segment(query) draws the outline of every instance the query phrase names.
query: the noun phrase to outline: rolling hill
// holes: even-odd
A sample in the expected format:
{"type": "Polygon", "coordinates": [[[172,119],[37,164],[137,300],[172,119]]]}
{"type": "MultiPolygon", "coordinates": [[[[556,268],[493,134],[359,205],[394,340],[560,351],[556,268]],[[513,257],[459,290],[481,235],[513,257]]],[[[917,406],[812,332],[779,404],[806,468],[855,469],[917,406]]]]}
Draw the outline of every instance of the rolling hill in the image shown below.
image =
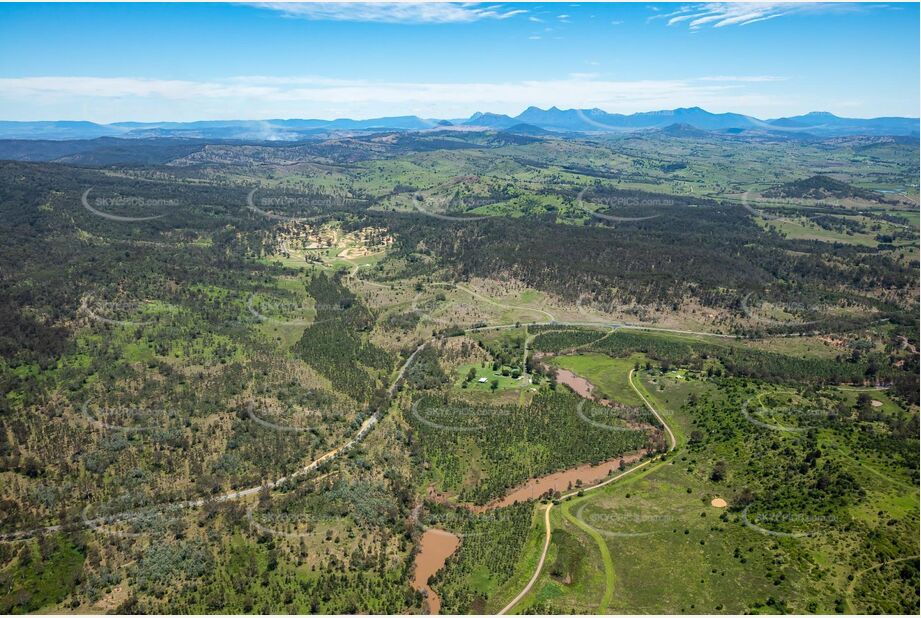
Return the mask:
{"type": "Polygon", "coordinates": [[[516,116],[479,111],[466,119],[451,121],[421,118],[413,115],[364,119],[339,118],[331,120],[307,119],[228,120],[185,122],[120,122],[106,125],[83,121],[42,121],[32,122],[0,121],[0,139],[35,139],[58,140],[91,139],[101,137],[122,137],[131,139],[157,137],[178,137],[190,139],[225,139],[275,141],[293,141],[328,137],[333,134],[389,130],[402,131],[439,130],[457,125],[456,130],[475,128],[502,130],[523,124],[554,132],[595,134],[632,132],[640,130],[661,129],[674,125],[686,125],[698,130],[737,133],[741,131],[771,134],[787,134],[794,137],[835,137],[857,135],[919,137],[919,119],[894,117],[863,119],[845,118],[826,112],[812,112],[805,115],[766,120],[736,113],[713,113],[698,107],[681,108],[628,114],[610,113],[600,109],[543,109],[532,106],[516,116]]]}

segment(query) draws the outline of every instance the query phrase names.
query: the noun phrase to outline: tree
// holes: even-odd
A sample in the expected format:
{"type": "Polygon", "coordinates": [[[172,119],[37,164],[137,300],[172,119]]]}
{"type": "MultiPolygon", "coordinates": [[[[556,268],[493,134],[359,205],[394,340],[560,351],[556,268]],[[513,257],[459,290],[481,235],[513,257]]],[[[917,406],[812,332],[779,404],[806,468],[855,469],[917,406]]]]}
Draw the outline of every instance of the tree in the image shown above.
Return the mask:
{"type": "Polygon", "coordinates": [[[754,493],[751,489],[747,487],[743,487],[742,489],[736,497],[734,502],[737,506],[742,507],[746,506],[750,504],[754,501],[755,497],[754,493]]]}
{"type": "Polygon", "coordinates": [[[715,482],[720,482],[725,478],[727,470],[727,465],[725,461],[718,461],[715,465],[712,472],[711,471],[710,479],[715,482]]]}

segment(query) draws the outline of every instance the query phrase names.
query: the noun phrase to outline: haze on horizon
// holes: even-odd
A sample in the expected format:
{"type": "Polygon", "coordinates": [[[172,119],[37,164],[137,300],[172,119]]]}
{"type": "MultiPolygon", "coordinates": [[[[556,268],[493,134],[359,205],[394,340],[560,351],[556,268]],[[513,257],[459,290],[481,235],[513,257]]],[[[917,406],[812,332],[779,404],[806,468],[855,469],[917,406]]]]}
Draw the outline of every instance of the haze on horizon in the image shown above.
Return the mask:
{"type": "Polygon", "coordinates": [[[465,118],[478,111],[517,115],[527,107],[594,108],[622,114],[698,106],[715,113],[732,112],[768,119],[824,110],[844,117],[917,116],[919,107],[918,4],[569,4],[525,3],[487,4],[275,4],[255,5],[41,5],[9,4],[0,6],[0,104],[0,120],[88,120],[101,123],[288,118],[367,118],[408,115],[445,119],[465,118]]]}

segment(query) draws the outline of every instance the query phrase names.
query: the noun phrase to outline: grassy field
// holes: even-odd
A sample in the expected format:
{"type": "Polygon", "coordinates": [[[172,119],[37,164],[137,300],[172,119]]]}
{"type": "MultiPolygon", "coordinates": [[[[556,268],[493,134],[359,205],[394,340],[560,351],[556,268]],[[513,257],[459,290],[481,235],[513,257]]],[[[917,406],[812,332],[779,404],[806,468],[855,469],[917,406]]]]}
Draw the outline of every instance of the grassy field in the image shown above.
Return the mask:
{"type": "Polygon", "coordinates": [[[681,457],[643,476],[628,480],[585,504],[570,506],[583,521],[605,537],[605,543],[614,557],[615,587],[610,611],[617,613],[663,613],[714,612],[741,613],[757,602],[790,593],[790,582],[778,587],[768,574],[773,557],[756,532],[720,520],[721,510],[710,506],[710,499],[725,492],[723,488],[702,483],[681,469],[681,457]],[[668,580],[669,586],[664,589],[657,584],[668,580]]]}
{"type": "MultiPolygon", "coordinates": [[[[516,612],[705,613],[839,612],[857,609],[898,607],[897,603],[917,603],[917,597],[887,602],[856,582],[865,577],[875,582],[877,568],[862,574],[850,554],[861,533],[841,522],[851,520],[873,529],[901,521],[902,554],[881,563],[878,570],[897,570],[917,553],[917,539],[912,540],[909,531],[918,526],[916,476],[899,465],[898,459],[860,445],[851,434],[828,428],[818,434],[818,444],[832,465],[840,465],[863,486],[874,489],[835,516],[807,516],[795,510],[780,519],[763,518],[751,526],[738,501],[748,458],[729,443],[710,452],[697,446],[687,449],[688,440],[698,441],[696,413],[684,407],[689,398],[717,396],[718,386],[684,371],[640,372],[641,389],[679,435],[679,448],[668,460],[600,490],[564,502],[552,519],[554,534],[548,559],[573,554],[570,548],[577,544],[583,561],[597,566],[593,573],[570,567],[578,576],[564,582],[546,566],[532,593],[516,608],[516,612]],[[728,463],[727,477],[716,480],[709,470],[721,459],[728,463]],[[777,535],[769,531],[782,521],[793,525],[793,532],[777,535]],[[728,509],[710,505],[714,497],[728,500],[728,509]],[[794,531],[805,526],[812,531],[806,536],[794,531]]],[[[623,386],[621,374],[634,364],[621,358],[619,365],[593,355],[555,358],[554,363],[623,386]]],[[[873,399],[872,409],[885,416],[905,414],[883,391],[830,389],[827,394],[849,407],[856,405],[859,394],[866,393],[873,399]]],[[[798,434],[749,425],[746,431],[789,438],[798,434]]],[[[754,395],[782,403],[782,392],[764,387],[754,395]]],[[[783,423],[813,423],[814,419],[785,416],[783,423]]],[[[756,417],[783,426],[778,418],[756,417]]]]}
{"type": "Polygon", "coordinates": [[[488,392],[524,388],[529,388],[529,379],[525,377],[513,378],[507,367],[493,370],[491,365],[485,365],[481,364],[463,364],[457,368],[454,384],[456,389],[463,389],[470,393],[488,392]],[[471,380],[467,380],[472,368],[476,376],[471,380]],[[497,381],[497,389],[492,388],[493,381],[497,381]],[[503,376],[503,369],[510,374],[503,376]],[[485,378],[485,382],[480,381],[485,378]]]}
{"type": "Polygon", "coordinates": [[[595,386],[593,393],[595,397],[608,399],[628,406],[641,407],[643,403],[630,386],[627,378],[630,370],[638,363],[644,363],[648,360],[641,355],[635,354],[625,358],[613,358],[607,355],[594,353],[587,353],[570,356],[557,356],[553,358],[552,364],[585,378],[595,386]]]}
{"type": "Polygon", "coordinates": [[[625,455],[648,455],[623,479],[552,506],[550,554],[534,588],[514,610],[538,613],[667,613],[914,612],[917,601],[918,508],[917,361],[917,144],[875,140],[764,140],[747,136],[664,137],[653,132],[577,139],[452,130],[339,136],[296,144],[218,143],[175,165],[82,166],[5,161],[0,169],[4,325],[0,339],[0,533],[52,529],[0,545],[0,608],[7,612],[168,613],[418,613],[425,607],[411,577],[422,530],[450,512],[463,542],[432,580],[447,614],[499,611],[529,583],[543,546],[545,501],[580,487],[575,475],[526,502],[480,513],[535,480],[601,461],[610,475],[625,455]],[[765,220],[743,209],[743,199],[816,174],[829,174],[856,187],[899,191],[871,202],[760,198],[754,206],[789,220],[765,220]],[[86,186],[113,194],[175,198],[180,206],[159,219],[122,226],[76,206],[86,186]],[[590,404],[547,376],[544,366],[581,376],[614,405],[590,404]],[[269,216],[244,207],[254,186],[259,200],[274,195],[319,198],[320,209],[279,200],[269,216]],[[616,216],[634,199],[655,218],[626,222],[596,218],[579,206],[585,189],[587,209],[616,216]],[[678,450],[658,459],[666,445],[645,397],[674,431],[678,450]],[[179,502],[182,516],[130,518],[134,510],[179,502]],[[796,321],[815,318],[828,327],[798,337],[796,321]],[[125,514],[126,521],[99,524],[89,518],[125,514]],[[759,303],[759,318],[746,313],[748,297],[759,303]],[[303,474],[273,487],[270,482],[295,471],[303,474]],[[848,321],[843,312],[887,322],[848,321]]]}

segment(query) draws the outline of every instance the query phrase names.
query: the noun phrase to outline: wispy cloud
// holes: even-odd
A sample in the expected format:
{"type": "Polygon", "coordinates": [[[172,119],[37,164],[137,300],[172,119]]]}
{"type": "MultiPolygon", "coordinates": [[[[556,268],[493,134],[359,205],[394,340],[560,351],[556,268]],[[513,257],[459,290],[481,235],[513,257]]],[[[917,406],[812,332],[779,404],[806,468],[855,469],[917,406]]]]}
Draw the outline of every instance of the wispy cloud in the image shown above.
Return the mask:
{"type": "Polygon", "coordinates": [[[732,26],[744,26],[781,17],[786,15],[821,12],[838,12],[860,10],[871,5],[858,5],[843,3],[768,2],[762,3],[735,3],[716,2],[704,4],[686,5],[672,12],[651,16],[651,20],[666,19],[668,25],[685,24],[693,31],[706,26],[717,28],[732,26]]]}
{"type": "Polygon", "coordinates": [[[288,17],[314,20],[331,21],[434,24],[443,23],[465,23],[488,19],[504,20],[514,16],[527,13],[525,9],[511,9],[501,5],[492,5],[486,6],[461,3],[384,2],[380,3],[358,2],[328,3],[323,2],[311,3],[301,3],[269,2],[267,3],[249,3],[253,6],[277,11],[288,17]]]}
{"type": "Polygon", "coordinates": [[[699,81],[724,82],[751,83],[784,81],[788,78],[783,77],[766,75],[758,76],[710,76],[699,78],[699,81]]]}

